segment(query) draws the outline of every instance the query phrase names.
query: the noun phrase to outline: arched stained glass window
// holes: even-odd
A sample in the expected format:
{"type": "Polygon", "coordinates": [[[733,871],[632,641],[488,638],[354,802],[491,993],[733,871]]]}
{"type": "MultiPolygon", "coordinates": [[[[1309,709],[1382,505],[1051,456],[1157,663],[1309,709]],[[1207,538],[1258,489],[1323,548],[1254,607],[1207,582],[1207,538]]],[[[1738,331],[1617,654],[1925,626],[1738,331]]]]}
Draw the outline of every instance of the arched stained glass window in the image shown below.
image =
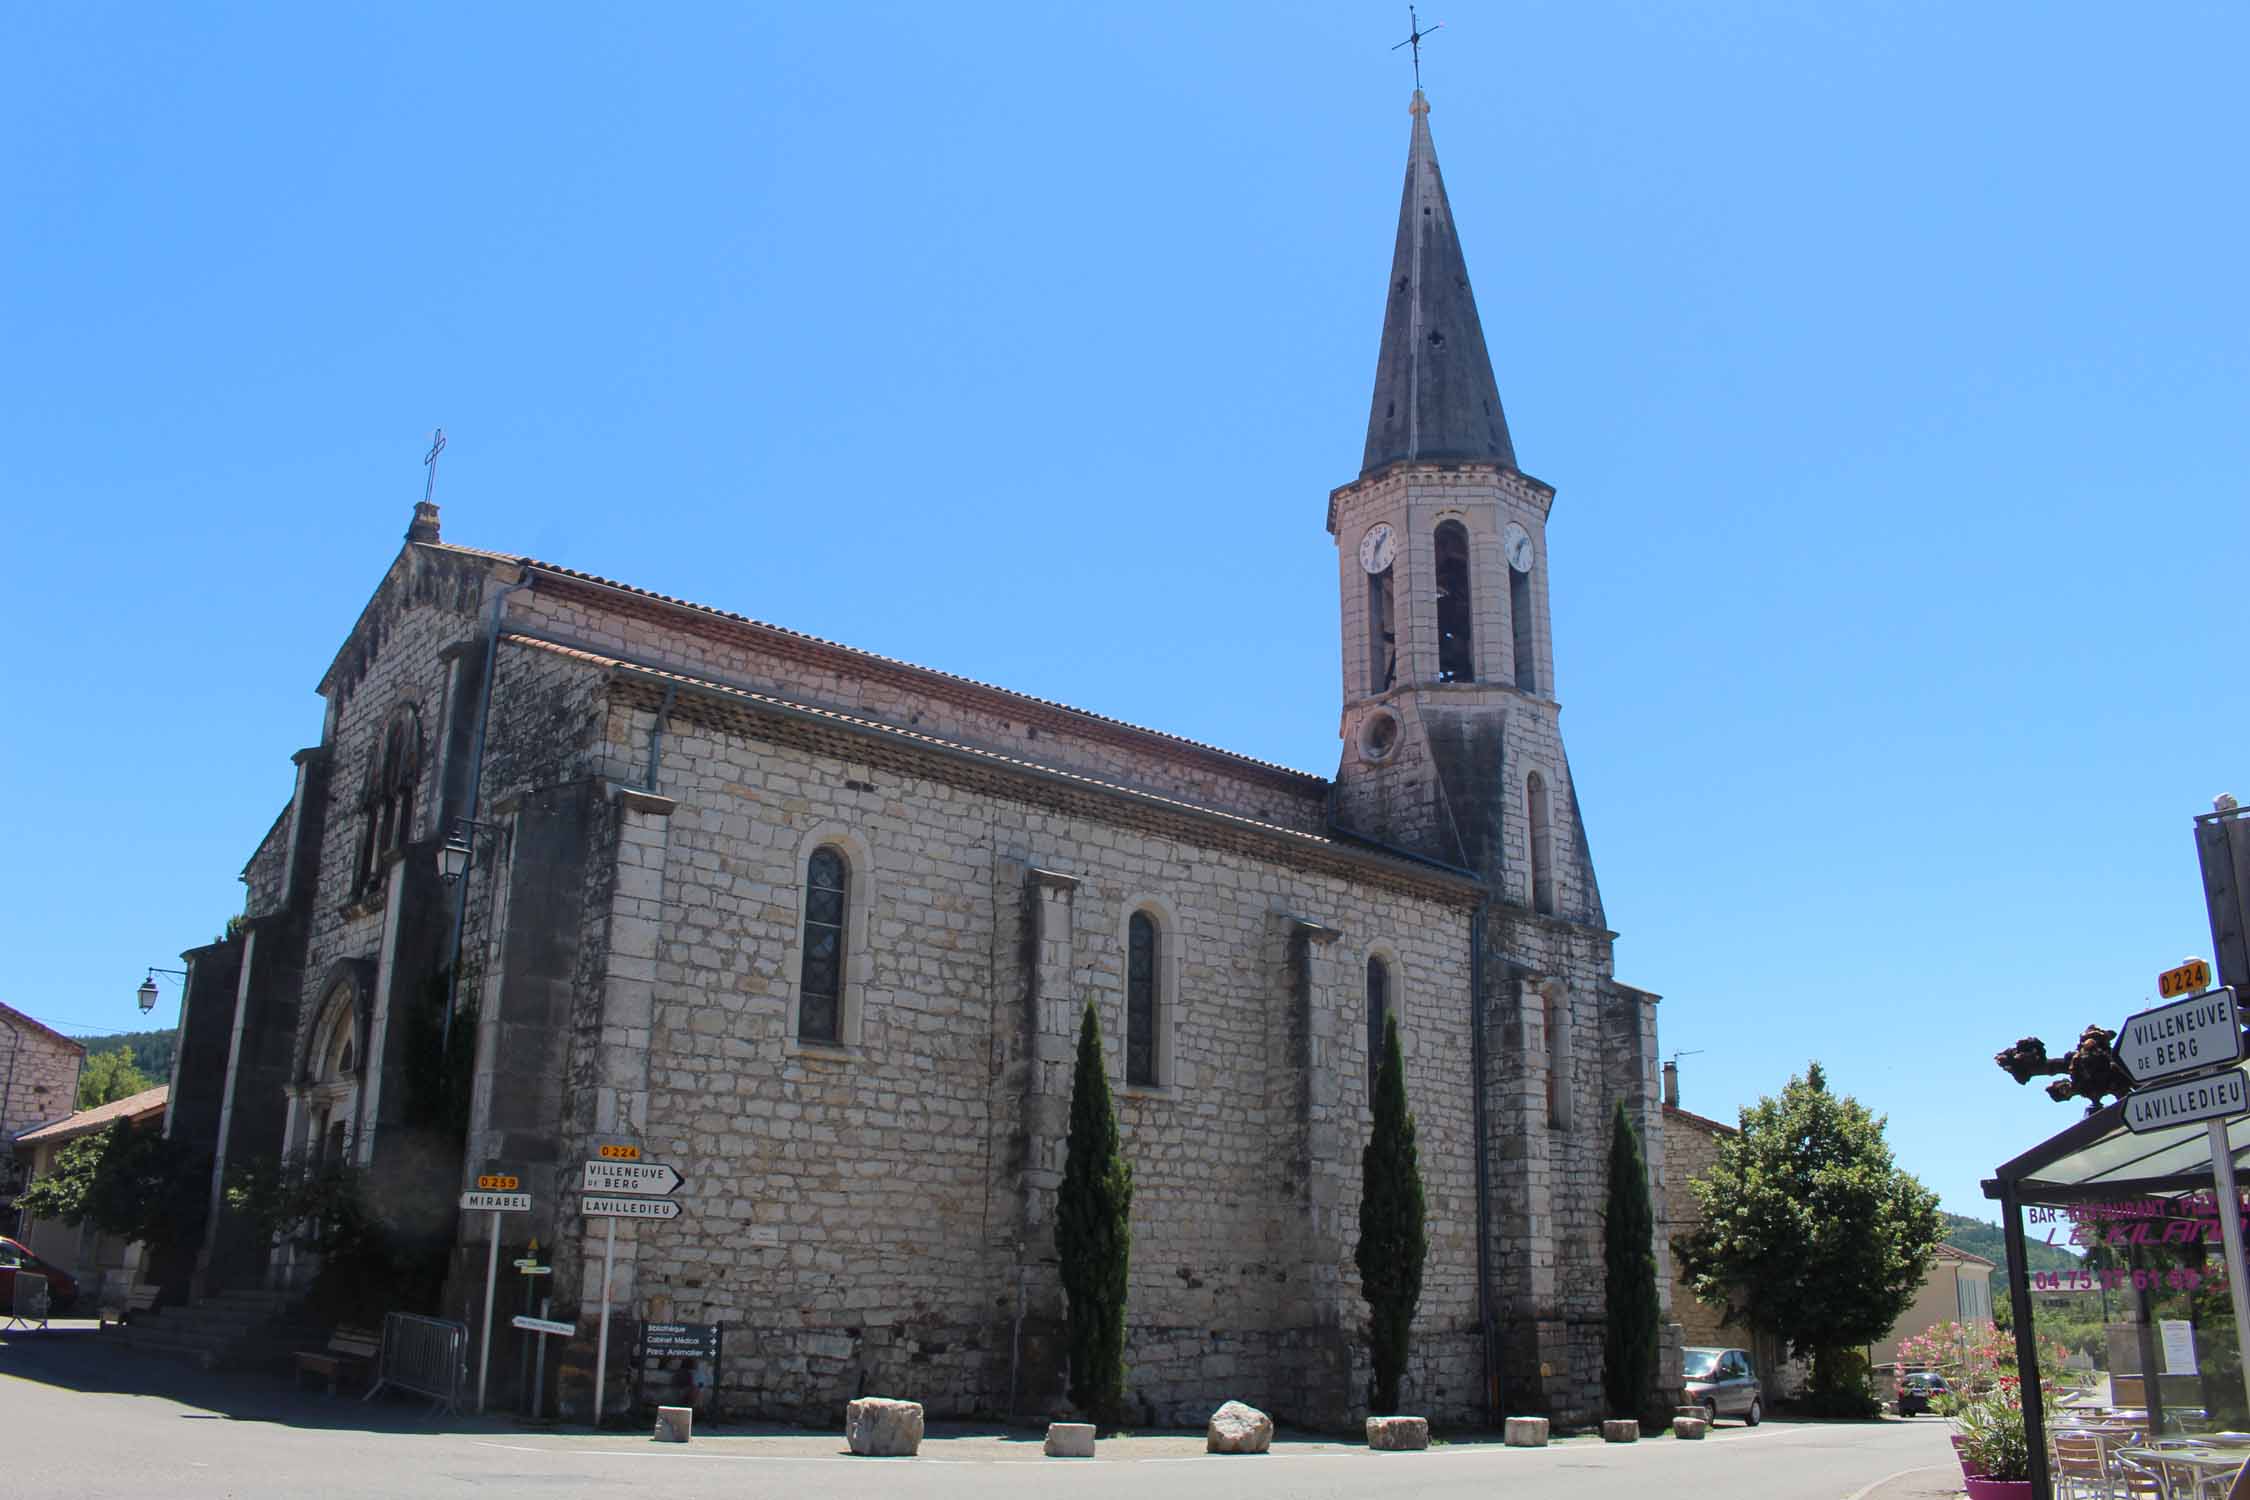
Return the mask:
{"type": "Polygon", "coordinates": [[[1152,1086],[1157,1085],[1156,1052],[1156,1027],[1159,996],[1157,925],[1147,912],[1134,912],[1128,926],[1126,1021],[1127,1083],[1152,1086]]]}
{"type": "Polygon", "coordinates": [[[1368,1048],[1368,1080],[1369,1094],[1372,1099],[1384,1052],[1386,1023],[1391,1011],[1390,977],[1388,965],[1380,957],[1370,956],[1367,961],[1366,976],[1366,1001],[1368,1048]]]}
{"type": "Polygon", "coordinates": [[[805,917],[800,983],[798,1036],[803,1041],[834,1043],[841,1041],[841,999],[844,968],[849,868],[842,852],[825,844],[811,853],[806,870],[805,917]]]}

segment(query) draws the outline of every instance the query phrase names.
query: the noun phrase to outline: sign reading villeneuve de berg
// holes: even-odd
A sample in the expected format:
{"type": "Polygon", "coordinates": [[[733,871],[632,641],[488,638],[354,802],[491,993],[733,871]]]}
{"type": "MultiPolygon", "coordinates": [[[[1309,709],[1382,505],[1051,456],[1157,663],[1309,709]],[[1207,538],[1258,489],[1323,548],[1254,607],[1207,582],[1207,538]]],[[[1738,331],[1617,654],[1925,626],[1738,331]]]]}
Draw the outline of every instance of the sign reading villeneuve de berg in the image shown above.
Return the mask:
{"type": "Polygon", "coordinates": [[[2124,1100],[2124,1118],[2129,1131],[2145,1133],[2180,1124],[2224,1118],[2250,1111],[2250,1087],[2239,1069],[2228,1069],[2215,1074],[2136,1090],[2124,1100]]]}
{"type": "Polygon", "coordinates": [[[663,1194],[675,1192],[685,1180],[670,1164],[630,1161],[587,1160],[583,1164],[582,1191],[592,1193],[663,1194]]]}
{"type": "Polygon", "coordinates": [[[584,1194],[579,1203],[584,1216],[657,1220],[672,1220],[682,1213],[680,1202],[669,1198],[606,1196],[584,1194]]]}
{"type": "Polygon", "coordinates": [[[2233,989],[2222,988],[2190,996],[2128,1017],[2121,1027],[2115,1047],[2116,1055],[2138,1083],[2145,1084],[2242,1060],[2242,1032],[2233,989]]]}

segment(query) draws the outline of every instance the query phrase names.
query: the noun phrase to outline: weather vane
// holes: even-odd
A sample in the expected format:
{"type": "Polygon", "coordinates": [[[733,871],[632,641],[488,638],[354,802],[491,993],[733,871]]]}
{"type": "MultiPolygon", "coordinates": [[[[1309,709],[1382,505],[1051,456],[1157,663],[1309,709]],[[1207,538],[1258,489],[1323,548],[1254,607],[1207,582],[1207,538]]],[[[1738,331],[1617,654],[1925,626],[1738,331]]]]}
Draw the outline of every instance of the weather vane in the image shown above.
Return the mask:
{"type": "Polygon", "coordinates": [[[1410,37],[1393,46],[1392,51],[1411,46],[1416,89],[1422,88],[1419,70],[1419,47],[1422,40],[1444,26],[1442,20],[1425,29],[1420,27],[1414,6],[1410,5],[1410,37]]]}
{"type": "Polygon", "coordinates": [[[425,504],[432,502],[434,495],[434,485],[438,458],[446,445],[446,440],[441,427],[434,431],[432,445],[423,461],[428,471],[425,489],[425,504]]]}

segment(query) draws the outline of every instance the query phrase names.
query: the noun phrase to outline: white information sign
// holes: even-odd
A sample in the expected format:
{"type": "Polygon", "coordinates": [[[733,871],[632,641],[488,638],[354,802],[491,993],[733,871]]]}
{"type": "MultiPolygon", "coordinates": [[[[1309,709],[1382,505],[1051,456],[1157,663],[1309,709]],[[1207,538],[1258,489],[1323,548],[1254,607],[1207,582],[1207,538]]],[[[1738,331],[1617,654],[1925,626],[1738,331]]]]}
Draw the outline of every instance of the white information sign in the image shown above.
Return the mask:
{"type": "Polygon", "coordinates": [[[2124,1120],[2130,1132],[2146,1133],[2185,1123],[2222,1119],[2250,1111],[2250,1090],[2240,1069],[2229,1069],[2215,1074],[2136,1090],[2124,1100],[2124,1120]]]}
{"type": "Polygon", "coordinates": [[[459,1207],[464,1211],[513,1212],[529,1212],[532,1206],[531,1195],[525,1192],[502,1192],[470,1190],[461,1194],[459,1207]]]}
{"type": "Polygon", "coordinates": [[[2194,1375],[2199,1373],[2191,1321],[2182,1319],[2162,1319],[2160,1325],[2165,1374],[2174,1375],[2194,1375]]]}
{"type": "Polygon", "coordinates": [[[582,1191],[594,1193],[669,1194],[679,1189],[684,1180],[679,1172],[669,1164],[632,1161],[586,1160],[583,1166],[582,1191]]]}
{"type": "Polygon", "coordinates": [[[2129,1016],[2120,1029],[2114,1052],[2138,1083],[2145,1084],[2242,1060],[2242,1031],[2233,989],[2220,987],[2129,1016]]]}
{"type": "Polygon", "coordinates": [[[606,1196],[587,1194],[581,1198],[581,1211],[585,1216],[657,1220],[671,1220],[681,1215],[681,1205],[674,1199],[606,1196]]]}
{"type": "Polygon", "coordinates": [[[575,1323],[541,1318],[529,1315],[516,1315],[511,1320],[513,1326],[526,1331],[561,1336],[574,1335],[577,1331],[575,1323]]]}

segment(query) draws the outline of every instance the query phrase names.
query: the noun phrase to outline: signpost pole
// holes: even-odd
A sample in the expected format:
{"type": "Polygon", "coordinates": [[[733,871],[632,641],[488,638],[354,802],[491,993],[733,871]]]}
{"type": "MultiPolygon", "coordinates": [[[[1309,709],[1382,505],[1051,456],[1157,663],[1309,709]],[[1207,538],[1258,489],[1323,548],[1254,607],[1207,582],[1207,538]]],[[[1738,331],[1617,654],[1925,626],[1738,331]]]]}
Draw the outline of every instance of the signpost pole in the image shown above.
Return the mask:
{"type": "MultiPolygon", "coordinates": [[[[535,1422],[540,1419],[543,1403],[543,1385],[546,1333],[542,1331],[536,1335],[537,1347],[532,1378],[531,1419],[535,1422]]],[[[542,1320],[550,1316],[552,1299],[551,1295],[542,1298],[539,1313],[542,1320]]]]}
{"type": "Polygon", "coordinates": [[[616,1217],[609,1217],[607,1222],[601,1304],[593,1403],[593,1425],[599,1426],[602,1414],[609,1337],[611,1284],[614,1262],[615,1233],[616,1217]]]}
{"type": "Polygon", "coordinates": [[[490,1239],[484,1297],[482,1337],[479,1361],[477,1410],[480,1415],[485,1411],[487,1374],[489,1359],[500,1235],[501,1211],[496,1209],[490,1213],[490,1239]]]}
{"type": "Polygon", "coordinates": [[[2240,1202],[2226,1120],[2216,1119],[2209,1122],[2208,1134],[2224,1249],[2228,1265],[2229,1290],[2235,1322],[2246,1397],[2250,1397],[2250,1273],[2246,1273],[2240,1202]]]}

